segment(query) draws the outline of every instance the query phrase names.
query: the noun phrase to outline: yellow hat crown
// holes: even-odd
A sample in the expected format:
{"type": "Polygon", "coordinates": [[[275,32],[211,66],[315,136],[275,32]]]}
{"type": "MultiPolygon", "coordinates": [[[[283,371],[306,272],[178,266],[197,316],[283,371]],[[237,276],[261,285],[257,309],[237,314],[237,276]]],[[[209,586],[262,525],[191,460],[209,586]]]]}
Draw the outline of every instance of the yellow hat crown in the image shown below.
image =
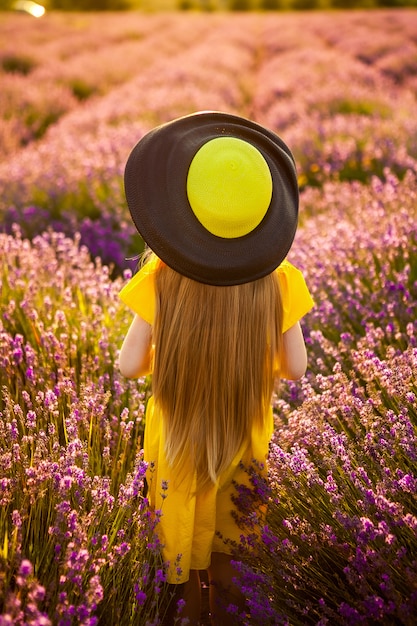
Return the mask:
{"type": "Polygon", "coordinates": [[[190,165],[187,177],[187,194],[192,211],[201,224],[211,233],[221,238],[236,238],[248,234],[258,226],[267,212],[271,202],[273,186],[272,176],[266,160],[258,149],[248,142],[238,138],[226,136],[209,140],[197,151],[190,165]]]}

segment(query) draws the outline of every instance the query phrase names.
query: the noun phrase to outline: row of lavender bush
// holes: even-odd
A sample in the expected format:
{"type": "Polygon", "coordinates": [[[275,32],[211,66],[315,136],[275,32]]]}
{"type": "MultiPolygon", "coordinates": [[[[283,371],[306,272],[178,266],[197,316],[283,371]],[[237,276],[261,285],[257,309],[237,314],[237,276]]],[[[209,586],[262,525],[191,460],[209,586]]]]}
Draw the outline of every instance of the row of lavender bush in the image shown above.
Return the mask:
{"type": "MultiPolygon", "coordinates": [[[[41,139],[4,154],[0,167],[1,207],[6,232],[0,235],[1,280],[0,309],[0,624],[66,625],[161,624],[170,595],[159,550],[152,531],[157,519],[149,517],[143,495],[144,463],[140,452],[149,381],[129,382],[120,377],[114,362],[131,314],[118,301],[117,292],[131,273],[124,258],[140,246],[126,213],[122,187],[122,168],[130,148],[150,125],[196,109],[217,108],[248,115],[279,131],[297,155],[302,193],[301,221],[290,259],[303,270],[317,305],[303,322],[309,353],[309,371],[302,383],[285,383],[274,400],[277,428],[271,448],[269,485],[255,481],[250,493],[237,486],[236,495],[244,536],[235,553],[247,602],[245,615],[230,615],[239,624],[412,624],[417,608],[416,511],[417,247],[415,76],[413,64],[415,12],[393,12],[266,16],[191,16],[193,29],[183,16],[148,16],[142,26],[137,62],[144,61],[126,82],[113,90],[107,74],[100,92],[61,116],[41,139]],[[250,534],[251,519],[246,518],[248,500],[269,502],[268,520],[260,542],[250,534]],[[152,30],[171,34],[159,57],[152,30]]],[[[101,30],[83,17],[82,25],[74,19],[73,46],[65,47],[47,23],[36,31],[26,25],[25,40],[54,51],[24,78],[28,83],[43,66],[57,83],[63,64],[50,59],[90,49],[93,60],[101,30]]],[[[133,36],[135,24],[104,17],[102,32],[107,46],[133,36]]],[[[85,65],[73,61],[72,70],[88,73],[85,65]]]]}
{"type": "MultiPolygon", "coordinates": [[[[244,519],[248,501],[270,501],[269,516],[253,567],[244,566],[243,589],[250,589],[251,619],[260,624],[413,624],[417,610],[417,507],[416,503],[417,483],[417,264],[416,179],[411,176],[401,183],[391,176],[384,185],[375,178],[371,186],[331,184],[305,195],[306,206],[324,210],[319,216],[310,218],[300,233],[293,254],[306,273],[317,307],[309,314],[304,326],[309,352],[309,372],[302,384],[288,384],[276,400],[277,427],[270,453],[270,485],[254,483],[253,493],[239,490],[238,502],[244,519]]],[[[246,549],[251,547],[251,536],[243,542],[246,549]]],[[[241,623],[254,623],[242,617],[241,623]]]]}
{"type": "Polygon", "coordinates": [[[0,208],[7,233],[17,219],[25,236],[31,237],[49,226],[69,234],[78,229],[92,253],[120,270],[127,266],[123,258],[139,251],[141,245],[127,216],[122,183],[123,168],[130,149],[150,126],[198,109],[226,110],[251,117],[280,132],[296,154],[300,187],[319,186],[329,179],[368,182],[375,173],[382,179],[387,166],[400,180],[408,170],[416,171],[417,149],[415,109],[417,61],[417,45],[415,39],[416,12],[394,11],[267,15],[167,15],[89,16],[65,18],[52,14],[36,28],[25,23],[20,35],[21,20],[3,17],[4,58],[10,58],[10,33],[16,33],[22,52],[12,52],[33,59],[34,69],[25,75],[2,71],[3,96],[0,100],[0,138],[4,147],[0,164],[0,208]],[[90,85],[92,95],[85,102],[71,101],[65,94],[59,97],[63,115],[53,116],[55,89],[68,89],[70,75],[76,81],[90,85]],[[52,119],[45,136],[37,140],[26,117],[36,123],[44,117],[52,119]]]}
{"type": "MultiPolygon", "coordinates": [[[[417,565],[415,557],[417,522],[416,492],[417,252],[415,177],[409,177],[401,184],[392,176],[384,185],[375,179],[372,186],[330,184],[305,196],[307,208],[323,209],[315,220],[312,216],[299,233],[292,258],[304,270],[317,305],[304,324],[309,353],[309,373],[302,384],[286,384],[276,399],[277,429],[270,453],[270,486],[255,483],[252,495],[237,488],[237,503],[244,517],[248,499],[267,499],[271,506],[261,543],[256,542],[256,561],[251,568],[251,534],[237,548],[237,559],[249,549],[244,568],[243,586],[248,599],[248,614],[237,618],[241,624],[330,624],[393,623],[412,624],[417,606],[417,565]]],[[[30,243],[16,231],[13,236],[1,235],[2,265],[1,396],[1,588],[3,623],[136,624],[161,620],[169,591],[163,584],[164,572],[142,494],[144,466],[140,452],[147,387],[123,380],[113,365],[129,315],[116,298],[123,279],[111,280],[105,267],[91,262],[87,249],[61,234],[43,234],[30,243]]]]}
{"type": "Polygon", "coordinates": [[[114,366],[115,356],[128,315],[116,298],[121,281],[111,281],[106,267],[91,262],[87,248],[80,246],[79,238],[68,239],[61,232],[36,237],[31,244],[21,237],[17,226],[14,235],[1,235],[1,311],[0,342],[1,418],[0,423],[1,467],[0,490],[0,624],[48,624],[143,624],[141,609],[144,596],[148,591],[152,606],[146,608],[146,617],[161,615],[163,569],[157,545],[152,549],[154,520],[150,518],[142,495],[145,466],[140,455],[146,386],[122,380],[114,366]]]}

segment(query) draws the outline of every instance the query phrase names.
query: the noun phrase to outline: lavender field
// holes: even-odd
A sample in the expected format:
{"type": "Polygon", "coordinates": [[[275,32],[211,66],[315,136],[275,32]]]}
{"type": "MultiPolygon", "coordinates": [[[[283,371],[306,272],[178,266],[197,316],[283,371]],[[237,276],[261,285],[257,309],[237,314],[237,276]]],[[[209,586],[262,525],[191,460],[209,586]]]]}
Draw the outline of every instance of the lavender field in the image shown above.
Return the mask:
{"type": "Polygon", "coordinates": [[[115,626],[162,624],[171,592],[165,581],[165,567],[153,531],[158,519],[149,514],[143,492],[145,465],[140,452],[150,380],[126,381],[116,369],[117,352],[131,317],[116,295],[131,274],[142,245],[130,222],[123,194],[122,175],[128,153],[145,131],[157,124],[198,109],[218,109],[250,117],[276,131],[291,146],[297,162],[301,194],[300,225],[289,259],[303,271],[317,306],[302,321],[309,354],[309,370],[301,382],[283,383],[274,400],[276,428],[270,452],[268,485],[254,479],[252,491],[237,486],[235,502],[242,520],[242,541],[236,548],[236,566],[247,601],[246,612],[239,616],[231,605],[230,623],[249,625],[415,625],[417,609],[417,11],[395,10],[267,14],[179,13],[50,14],[39,20],[12,14],[0,14],[0,594],[0,625],[115,626]],[[268,502],[268,519],[260,539],[252,534],[248,504],[268,502]]]}

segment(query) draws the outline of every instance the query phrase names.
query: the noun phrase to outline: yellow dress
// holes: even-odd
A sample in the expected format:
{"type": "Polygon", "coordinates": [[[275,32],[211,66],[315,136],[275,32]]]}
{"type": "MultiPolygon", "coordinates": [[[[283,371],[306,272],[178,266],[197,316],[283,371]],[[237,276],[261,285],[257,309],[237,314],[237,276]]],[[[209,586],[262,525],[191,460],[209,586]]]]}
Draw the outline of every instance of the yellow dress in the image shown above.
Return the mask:
{"type": "MultiPolygon", "coordinates": [[[[178,483],[165,457],[161,414],[155,407],[152,396],[147,405],[144,445],[144,459],[153,466],[148,470],[149,498],[152,508],[162,512],[157,531],[162,544],[164,559],[169,562],[168,583],[181,583],[188,580],[190,569],[205,569],[209,566],[212,552],[231,553],[230,545],[223,538],[238,543],[242,532],[235,522],[232,514],[233,504],[231,498],[236,492],[233,483],[248,484],[248,475],[241,467],[241,462],[248,467],[254,458],[261,464],[266,464],[269,442],[273,432],[273,421],[272,408],[268,407],[268,415],[263,429],[253,427],[250,444],[245,443],[236,455],[227,471],[221,474],[216,484],[201,493],[196,492],[196,476],[191,474],[178,483]],[[175,483],[175,489],[169,489],[175,483]]],[[[276,270],[279,276],[283,306],[283,332],[287,331],[311,309],[313,302],[301,272],[286,260],[276,270]]],[[[119,294],[122,301],[135,313],[152,325],[155,313],[154,275],[159,259],[155,258],[144,266],[125,286],[119,294]]]]}

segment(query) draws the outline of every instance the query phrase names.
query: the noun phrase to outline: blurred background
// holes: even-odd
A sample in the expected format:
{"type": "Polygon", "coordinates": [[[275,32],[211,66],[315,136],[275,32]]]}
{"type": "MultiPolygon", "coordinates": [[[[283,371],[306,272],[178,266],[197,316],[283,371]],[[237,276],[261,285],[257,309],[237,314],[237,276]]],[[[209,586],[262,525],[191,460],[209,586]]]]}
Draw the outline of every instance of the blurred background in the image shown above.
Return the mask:
{"type": "Polygon", "coordinates": [[[417,7],[417,0],[46,0],[40,4],[29,0],[0,0],[0,11],[13,10],[24,12],[35,17],[41,17],[47,11],[55,10],[74,11],[105,11],[128,10],[162,11],[171,10],[190,10],[213,11],[223,10],[238,11],[255,11],[332,9],[392,7],[417,7]]]}

